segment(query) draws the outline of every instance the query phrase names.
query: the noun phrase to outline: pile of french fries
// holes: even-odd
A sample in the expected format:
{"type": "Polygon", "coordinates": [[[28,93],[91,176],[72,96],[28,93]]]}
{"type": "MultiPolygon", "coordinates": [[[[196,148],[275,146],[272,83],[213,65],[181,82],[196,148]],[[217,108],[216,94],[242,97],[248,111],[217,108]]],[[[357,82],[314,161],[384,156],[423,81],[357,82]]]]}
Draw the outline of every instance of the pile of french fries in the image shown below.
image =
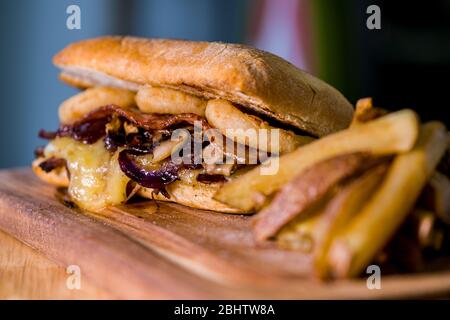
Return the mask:
{"type": "Polygon", "coordinates": [[[314,274],[322,279],[343,278],[358,276],[370,263],[401,260],[399,256],[408,256],[402,261],[409,266],[420,264],[422,251],[428,248],[440,250],[450,222],[449,150],[449,135],[444,125],[438,121],[421,124],[415,112],[407,109],[391,113],[373,107],[371,99],[363,99],[358,102],[351,126],[347,129],[314,141],[276,159],[267,161],[279,161],[279,171],[274,175],[261,175],[260,170],[256,168],[228,183],[216,195],[216,199],[235,207],[258,212],[253,218],[254,235],[258,241],[276,241],[281,248],[300,251],[313,255],[314,274]]]}

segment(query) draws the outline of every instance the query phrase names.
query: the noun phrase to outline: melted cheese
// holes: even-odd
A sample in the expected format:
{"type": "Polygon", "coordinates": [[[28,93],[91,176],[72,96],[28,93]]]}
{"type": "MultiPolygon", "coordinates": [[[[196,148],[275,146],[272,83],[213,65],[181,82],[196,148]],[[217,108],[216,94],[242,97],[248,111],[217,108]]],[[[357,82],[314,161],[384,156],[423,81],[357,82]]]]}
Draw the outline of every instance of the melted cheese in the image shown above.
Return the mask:
{"type": "Polygon", "coordinates": [[[66,137],[53,139],[47,146],[45,150],[45,157],[51,157],[52,156],[66,159],[70,176],[70,181],[68,191],[73,200],[82,208],[92,211],[98,211],[110,205],[120,204],[126,200],[126,186],[129,180],[121,171],[117,160],[118,152],[112,154],[104,148],[103,140],[100,140],[94,144],[90,145],[85,144],[66,137]]]}

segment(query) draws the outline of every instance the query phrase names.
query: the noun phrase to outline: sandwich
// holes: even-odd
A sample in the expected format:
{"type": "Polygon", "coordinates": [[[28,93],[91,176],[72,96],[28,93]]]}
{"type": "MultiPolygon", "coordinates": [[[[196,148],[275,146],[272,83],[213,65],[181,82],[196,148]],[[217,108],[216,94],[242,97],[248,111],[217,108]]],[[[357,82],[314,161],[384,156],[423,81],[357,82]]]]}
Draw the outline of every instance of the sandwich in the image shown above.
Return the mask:
{"type": "Polygon", "coordinates": [[[48,140],[47,146],[36,149],[36,158],[32,164],[33,170],[40,179],[57,186],[65,187],[72,203],[85,210],[97,211],[109,206],[125,203],[135,195],[150,199],[169,201],[196,208],[228,213],[243,213],[255,211],[253,207],[235,206],[228,201],[220,201],[216,194],[226,185],[268,159],[290,153],[299,147],[317,139],[348,127],[352,121],[353,107],[336,89],[272,54],[245,45],[112,36],[86,40],[69,45],[54,57],[53,62],[61,71],[59,79],[83,91],[61,103],[59,110],[60,125],[56,131],[40,131],[40,137],[48,140]],[[257,135],[245,134],[253,130],[257,135]],[[252,152],[257,158],[248,157],[252,152]]]}

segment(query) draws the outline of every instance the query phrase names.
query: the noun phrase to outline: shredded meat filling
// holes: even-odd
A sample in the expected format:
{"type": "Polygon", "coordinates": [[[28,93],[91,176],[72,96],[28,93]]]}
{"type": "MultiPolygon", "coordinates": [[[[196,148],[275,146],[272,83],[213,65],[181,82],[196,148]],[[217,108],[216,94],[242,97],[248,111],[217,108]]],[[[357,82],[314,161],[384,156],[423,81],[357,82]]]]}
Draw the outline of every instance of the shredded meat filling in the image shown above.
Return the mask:
{"type": "MultiPolygon", "coordinates": [[[[178,171],[183,168],[198,169],[203,166],[192,164],[184,164],[176,165],[169,161],[164,162],[158,170],[151,170],[141,167],[136,163],[134,157],[141,155],[152,153],[155,147],[170,136],[172,130],[181,125],[192,127],[196,121],[200,122],[203,131],[211,128],[204,118],[195,114],[145,114],[135,110],[126,110],[114,105],[108,105],[99,108],[87,114],[81,119],[72,125],[61,125],[56,132],[52,132],[41,130],[39,136],[45,139],[54,139],[58,137],[70,137],[77,141],[87,144],[92,144],[103,138],[106,149],[111,152],[116,152],[118,148],[122,148],[119,154],[119,164],[121,169],[131,180],[144,187],[152,188],[168,197],[165,187],[179,178],[178,171]]],[[[40,166],[44,171],[49,172],[58,167],[65,166],[67,162],[63,159],[51,158],[42,162],[40,166]]],[[[198,180],[205,183],[221,182],[226,180],[223,176],[217,175],[201,174],[198,180]]],[[[38,156],[43,156],[43,150],[39,150],[38,156]]],[[[191,157],[195,154],[191,151],[191,157]]]]}

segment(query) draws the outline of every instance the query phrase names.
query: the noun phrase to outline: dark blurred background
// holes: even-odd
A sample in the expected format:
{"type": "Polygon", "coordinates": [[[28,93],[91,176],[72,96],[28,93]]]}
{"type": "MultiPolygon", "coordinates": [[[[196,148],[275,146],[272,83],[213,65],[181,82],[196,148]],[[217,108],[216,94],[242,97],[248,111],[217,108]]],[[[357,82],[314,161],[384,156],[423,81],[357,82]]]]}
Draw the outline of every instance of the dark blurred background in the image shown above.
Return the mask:
{"type": "Polygon", "coordinates": [[[230,0],[226,1],[204,0],[38,0],[0,0],[0,66],[1,64],[0,87],[1,92],[0,123],[0,167],[28,166],[33,157],[32,150],[42,142],[36,137],[39,128],[54,129],[57,125],[57,105],[77,91],[57,81],[58,70],[50,64],[52,56],[69,43],[86,38],[109,34],[126,34],[150,37],[162,37],[245,43],[273,52],[335,86],[354,104],[359,97],[372,96],[377,105],[393,110],[407,107],[417,110],[423,119],[439,119],[450,125],[447,117],[450,65],[450,0],[440,0],[415,3],[408,1],[388,1],[270,0],[230,0]],[[66,26],[66,7],[75,4],[81,8],[81,30],[68,30],[66,26]],[[369,30],[366,26],[367,6],[377,4],[381,10],[381,30],[369,30]]]}

